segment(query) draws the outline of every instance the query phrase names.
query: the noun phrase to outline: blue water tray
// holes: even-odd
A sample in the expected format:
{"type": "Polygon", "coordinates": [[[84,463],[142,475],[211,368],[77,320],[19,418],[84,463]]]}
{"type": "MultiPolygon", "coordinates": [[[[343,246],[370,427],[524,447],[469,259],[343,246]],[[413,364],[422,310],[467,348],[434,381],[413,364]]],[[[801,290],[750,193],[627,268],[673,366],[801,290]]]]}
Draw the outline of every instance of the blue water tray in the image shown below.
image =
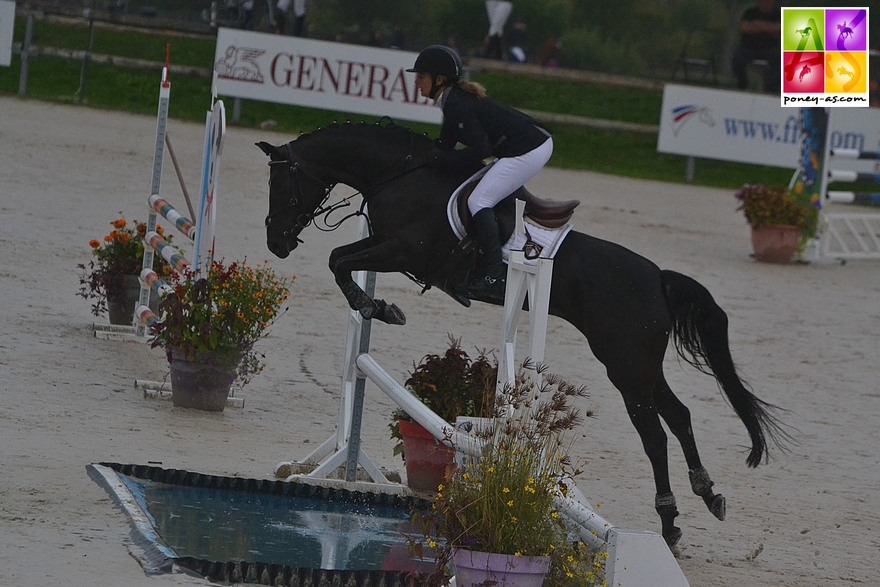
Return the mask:
{"type": "Polygon", "coordinates": [[[101,463],[86,466],[89,476],[108,491],[116,504],[131,517],[133,540],[144,552],[138,558],[147,574],[170,572],[176,565],[212,580],[303,587],[310,585],[389,587],[408,587],[432,569],[434,561],[410,556],[406,537],[419,535],[410,522],[413,510],[429,510],[430,502],[414,497],[340,489],[293,482],[226,477],[151,466],[101,463]]]}

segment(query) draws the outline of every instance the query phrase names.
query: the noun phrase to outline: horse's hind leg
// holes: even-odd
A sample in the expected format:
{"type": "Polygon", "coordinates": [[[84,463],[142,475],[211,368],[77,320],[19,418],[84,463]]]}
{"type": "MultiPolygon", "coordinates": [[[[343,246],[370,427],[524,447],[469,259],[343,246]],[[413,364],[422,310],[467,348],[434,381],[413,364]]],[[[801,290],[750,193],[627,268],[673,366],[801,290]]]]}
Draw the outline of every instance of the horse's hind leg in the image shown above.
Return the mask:
{"type": "Polygon", "coordinates": [[[667,446],[667,437],[650,393],[653,386],[652,377],[643,365],[638,370],[629,365],[619,369],[608,369],[608,377],[621,393],[629,416],[641,439],[644,450],[652,466],[656,492],[655,501],[655,508],[661,519],[663,537],[671,549],[681,538],[682,532],[673,522],[679,514],[669,480],[667,446]]]}
{"type": "Polygon", "coordinates": [[[714,484],[701,462],[693,433],[689,409],[674,395],[665,379],[661,373],[654,387],[654,401],[660,415],[667,424],[680,443],[689,469],[689,479],[693,492],[702,498],[709,509],[719,520],[724,520],[726,511],[726,500],[722,495],[713,493],[712,488],[714,484]]]}

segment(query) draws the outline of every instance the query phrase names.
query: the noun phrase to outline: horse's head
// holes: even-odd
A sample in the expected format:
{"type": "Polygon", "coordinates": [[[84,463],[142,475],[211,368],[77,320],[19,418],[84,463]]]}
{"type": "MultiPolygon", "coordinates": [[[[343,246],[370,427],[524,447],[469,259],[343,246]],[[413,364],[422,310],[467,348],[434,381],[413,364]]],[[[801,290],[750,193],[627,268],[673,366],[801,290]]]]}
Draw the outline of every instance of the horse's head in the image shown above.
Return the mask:
{"type": "Polygon", "coordinates": [[[267,245],[270,251],[280,258],[286,258],[293,249],[302,241],[298,237],[301,231],[311,223],[317,210],[326,199],[333,186],[303,168],[303,164],[296,159],[290,143],[282,146],[273,146],[265,142],[260,142],[256,145],[270,157],[269,198],[269,210],[265,223],[267,234],[267,245]]]}

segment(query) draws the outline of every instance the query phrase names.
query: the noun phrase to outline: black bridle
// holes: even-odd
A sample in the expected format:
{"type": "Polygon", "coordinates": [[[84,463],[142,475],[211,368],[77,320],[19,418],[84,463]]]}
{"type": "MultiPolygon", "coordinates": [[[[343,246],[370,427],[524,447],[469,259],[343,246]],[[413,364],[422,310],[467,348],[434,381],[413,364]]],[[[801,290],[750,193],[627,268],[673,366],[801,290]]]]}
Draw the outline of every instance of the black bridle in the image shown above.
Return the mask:
{"type": "MultiPolygon", "coordinates": [[[[295,225],[282,233],[285,238],[291,238],[291,230],[298,228],[300,231],[312,223],[315,217],[323,214],[327,214],[344,205],[348,205],[348,202],[335,204],[327,208],[323,206],[329,198],[330,193],[336,184],[325,182],[316,176],[305,171],[299,163],[295,160],[291,144],[287,142],[286,147],[288,156],[287,160],[270,161],[268,165],[287,165],[292,185],[294,189],[293,194],[286,204],[266,216],[264,224],[268,229],[274,217],[290,208],[295,208],[304,197],[303,189],[300,179],[300,174],[304,175],[322,186],[324,190],[324,196],[315,210],[299,214],[296,219],[295,225]]],[[[304,242],[299,237],[294,237],[300,243],[304,242]]]]}
{"type": "MultiPolygon", "coordinates": [[[[366,216],[363,211],[366,204],[366,197],[359,210],[346,216],[334,224],[327,223],[327,219],[331,213],[340,208],[349,206],[352,198],[364,192],[356,192],[331,205],[324,207],[336,183],[327,183],[315,175],[306,171],[295,158],[292,147],[292,142],[285,144],[288,160],[269,161],[270,167],[274,165],[287,165],[294,193],[285,205],[267,215],[265,219],[265,228],[269,227],[274,217],[290,208],[296,207],[304,197],[300,174],[304,175],[322,186],[324,190],[324,196],[314,211],[299,214],[294,225],[281,234],[286,238],[294,237],[299,244],[304,242],[298,237],[291,234],[292,230],[299,229],[297,234],[311,224],[315,218],[321,216],[325,217],[324,223],[328,228],[323,230],[334,230],[349,218],[360,215],[366,216]]],[[[379,187],[422,167],[427,163],[422,163],[399,172],[384,180],[378,182],[365,191],[374,194],[379,187]]],[[[406,155],[404,166],[412,160],[412,153],[406,155]]]]}

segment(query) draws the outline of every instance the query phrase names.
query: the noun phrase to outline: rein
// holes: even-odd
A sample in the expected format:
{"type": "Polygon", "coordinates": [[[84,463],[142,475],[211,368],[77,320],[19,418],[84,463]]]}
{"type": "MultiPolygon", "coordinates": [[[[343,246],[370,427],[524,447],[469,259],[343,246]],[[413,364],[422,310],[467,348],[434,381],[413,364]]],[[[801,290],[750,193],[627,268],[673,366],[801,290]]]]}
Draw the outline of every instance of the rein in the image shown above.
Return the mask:
{"type": "MultiPolygon", "coordinates": [[[[298,172],[313,180],[324,188],[324,196],[315,210],[309,213],[302,213],[296,219],[296,223],[292,228],[304,229],[318,217],[323,216],[323,223],[326,229],[314,224],[320,230],[328,232],[337,229],[347,220],[353,217],[364,216],[367,220],[368,225],[371,235],[372,231],[368,215],[363,212],[368,200],[364,197],[359,210],[345,216],[333,225],[328,221],[329,215],[339,209],[351,205],[350,200],[359,195],[364,196],[364,192],[374,194],[381,187],[401,177],[426,165],[424,163],[408,168],[374,184],[365,190],[356,192],[331,205],[324,207],[336,183],[326,183],[315,175],[307,172],[295,158],[291,141],[285,145],[289,159],[269,162],[270,167],[274,165],[287,164],[291,179],[291,183],[297,191],[285,205],[266,216],[265,223],[266,228],[271,224],[272,218],[292,207],[295,207],[304,196],[298,172]]],[[[407,165],[412,159],[412,144],[409,153],[405,158],[403,166],[407,165]]],[[[286,237],[291,237],[290,229],[282,233],[286,237]]],[[[301,239],[295,237],[298,242],[303,243],[301,239]]]]}

